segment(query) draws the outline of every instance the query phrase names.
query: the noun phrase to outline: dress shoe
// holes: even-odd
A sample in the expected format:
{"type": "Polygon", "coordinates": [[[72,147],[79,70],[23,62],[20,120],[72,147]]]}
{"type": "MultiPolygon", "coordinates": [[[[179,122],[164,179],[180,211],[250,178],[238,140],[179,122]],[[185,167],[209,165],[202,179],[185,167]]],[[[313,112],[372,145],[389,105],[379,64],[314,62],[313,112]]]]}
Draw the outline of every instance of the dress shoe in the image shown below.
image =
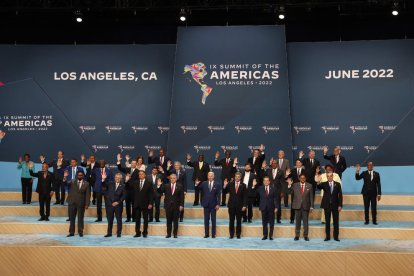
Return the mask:
{"type": "Polygon", "coordinates": [[[117,238],[120,238],[121,236],[121,234],[117,234],[117,238]]]}
{"type": "Polygon", "coordinates": [[[96,220],[94,221],[96,222],[102,222],[102,219],[98,219],[96,220]]]}
{"type": "Polygon", "coordinates": [[[209,236],[207,235],[205,235],[204,238],[209,238],[209,236]]]}
{"type": "Polygon", "coordinates": [[[66,218],[66,221],[70,221],[69,217],[67,220],[66,218]]]}
{"type": "Polygon", "coordinates": [[[273,237],[269,237],[269,240],[273,240],[273,237]]]}
{"type": "Polygon", "coordinates": [[[31,204],[31,202],[26,202],[26,204],[31,204]]]}
{"type": "Polygon", "coordinates": [[[177,238],[179,236],[175,235],[174,234],[174,238],[177,238]]]}
{"type": "Polygon", "coordinates": [[[305,241],[309,241],[309,238],[307,237],[304,238],[305,241]]]}
{"type": "MultiPolygon", "coordinates": [[[[160,220],[156,220],[156,222],[160,222],[160,220]]],[[[182,220],[181,221],[182,223],[182,220]]]]}
{"type": "Polygon", "coordinates": [[[325,224],[324,220],[323,222],[320,223],[325,224]]]}
{"type": "Polygon", "coordinates": [[[299,237],[295,237],[294,240],[294,241],[298,241],[299,239],[299,237]]]}
{"type": "Polygon", "coordinates": [[[135,218],[134,220],[133,218],[132,222],[136,222],[135,218]]]}
{"type": "Polygon", "coordinates": [[[369,223],[369,221],[365,221],[365,223],[363,224],[368,225],[369,223]]]}
{"type": "Polygon", "coordinates": [[[75,235],[72,233],[71,233],[67,235],[67,237],[71,237],[75,235]]]}
{"type": "Polygon", "coordinates": [[[229,239],[233,239],[234,237],[235,236],[230,236],[229,239]]]}
{"type": "Polygon", "coordinates": [[[213,240],[215,238],[217,237],[214,235],[212,235],[213,240]]]}
{"type": "Polygon", "coordinates": [[[198,203],[194,203],[193,206],[198,206],[199,204],[198,203]]]}
{"type": "Polygon", "coordinates": [[[324,241],[330,241],[330,238],[325,238],[324,241]]]}
{"type": "Polygon", "coordinates": [[[124,223],[131,222],[131,221],[132,220],[128,219],[124,221],[126,222],[124,223]]]}
{"type": "Polygon", "coordinates": [[[238,236],[237,235],[237,239],[240,239],[242,237],[238,236]]]}
{"type": "Polygon", "coordinates": [[[338,242],[340,242],[339,238],[335,238],[334,240],[338,242]]]}
{"type": "Polygon", "coordinates": [[[149,219],[151,220],[148,220],[148,222],[153,222],[153,219],[149,219]]]}
{"type": "Polygon", "coordinates": [[[108,234],[104,236],[105,238],[110,237],[112,237],[112,234],[108,234]]]}
{"type": "Polygon", "coordinates": [[[179,222],[183,222],[183,219],[180,219],[179,222]]]}
{"type": "Polygon", "coordinates": [[[281,224],[281,220],[277,220],[277,223],[280,224],[281,224]]]}
{"type": "Polygon", "coordinates": [[[83,237],[83,233],[79,233],[79,237],[83,237]]]}
{"type": "Polygon", "coordinates": [[[378,225],[378,223],[377,222],[373,222],[374,225],[378,225]]]}
{"type": "Polygon", "coordinates": [[[52,205],[59,205],[61,203],[58,202],[56,202],[52,205]]]}
{"type": "Polygon", "coordinates": [[[263,236],[262,239],[263,240],[267,240],[267,236],[263,236]]]}
{"type": "Polygon", "coordinates": [[[49,221],[49,218],[47,217],[43,220],[48,221],[49,221]]]}
{"type": "Polygon", "coordinates": [[[225,207],[226,205],[227,204],[223,203],[219,206],[225,207]]]}
{"type": "Polygon", "coordinates": [[[136,234],[132,237],[136,238],[141,237],[141,234],[136,234]]]}
{"type": "Polygon", "coordinates": [[[143,238],[147,238],[147,234],[143,234],[143,238]]]}
{"type": "Polygon", "coordinates": [[[45,220],[42,216],[39,220],[38,218],[38,221],[44,221],[45,220]]]}
{"type": "Polygon", "coordinates": [[[96,205],[96,200],[92,200],[92,204],[95,205],[96,205]]]}
{"type": "Polygon", "coordinates": [[[60,205],[64,205],[64,202],[61,202],[60,205]]]}
{"type": "Polygon", "coordinates": [[[242,223],[243,222],[247,222],[247,219],[243,219],[242,223]]]}
{"type": "Polygon", "coordinates": [[[166,238],[171,238],[171,235],[166,235],[165,239],[166,238]]]}
{"type": "Polygon", "coordinates": [[[26,204],[26,202],[22,202],[22,204],[26,204]]]}
{"type": "Polygon", "coordinates": [[[294,220],[290,220],[290,224],[294,224],[294,220]]]}
{"type": "Polygon", "coordinates": [[[248,223],[252,223],[252,220],[250,219],[249,218],[248,223]]]}

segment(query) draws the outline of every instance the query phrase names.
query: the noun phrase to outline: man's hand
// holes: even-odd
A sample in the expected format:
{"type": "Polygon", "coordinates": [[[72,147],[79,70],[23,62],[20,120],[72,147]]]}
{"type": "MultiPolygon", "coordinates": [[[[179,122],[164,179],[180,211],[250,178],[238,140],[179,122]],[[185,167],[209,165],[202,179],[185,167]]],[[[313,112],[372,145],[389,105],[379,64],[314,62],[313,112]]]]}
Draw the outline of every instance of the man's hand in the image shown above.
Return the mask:
{"type": "Polygon", "coordinates": [[[32,170],[34,166],[34,163],[30,161],[29,164],[29,169],[32,170]]]}
{"type": "Polygon", "coordinates": [[[242,210],[243,212],[246,211],[246,207],[242,207],[242,210]]]}
{"type": "Polygon", "coordinates": [[[326,155],[328,151],[328,146],[326,145],[323,146],[323,151],[324,155],[326,155]]]}
{"type": "Polygon", "coordinates": [[[265,147],[262,143],[259,148],[260,151],[263,152],[265,148],[265,147]]]}
{"type": "Polygon", "coordinates": [[[22,161],[22,157],[19,157],[18,159],[18,163],[21,163],[22,161]]]}
{"type": "Polygon", "coordinates": [[[82,153],[80,158],[82,163],[84,162],[86,158],[84,154],[83,155],[82,153]]]}
{"type": "Polygon", "coordinates": [[[304,155],[304,153],[305,152],[301,151],[299,153],[299,159],[302,159],[304,155]]]}
{"type": "Polygon", "coordinates": [[[125,156],[126,162],[129,162],[130,158],[129,154],[126,154],[125,156]]]}
{"type": "Polygon", "coordinates": [[[45,156],[44,155],[40,155],[39,160],[40,158],[41,163],[44,163],[45,161],[45,156]]]}
{"type": "Polygon", "coordinates": [[[91,162],[89,158],[87,161],[87,166],[90,166],[91,164],[91,162]]]}
{"type": "Polygon", "coordinates": [[[181,205],[179,208],[180,211],[183,211],[184,209],[183,205],[182,207],[181,205]]]}
{"type": "Polygon", "coordinates": [[[275,208],[274,211],[274,213],[277,213],[278,209],[279,208],[275,208]]]}
{"type": "Polygon", "coordinates": [[[289,189],[291,186],[292,186],[293,182],[291,178],[288,178],[287,181],[289,189]]]}
{"type": "Polygon", "coordinates": [[[148,206],[148,210],[151,210],[153,206],[150,204],[148,206]]]}
{"type": "Polygon", "coordinates": [[[162,184],[162,180],[159,178],[158,177],[157,184],[157,188],[159,188],[162,184]]]}
{"type": "Polygon", "coordinates": [[[255,188],[257,184],[257,180],[255,179],[253,179],[253,184],[252,182],[253,188],[255,188]]]}
{"type": "Polygon", "coordinates": [[[342,208],[340,205],[338,208],[339,213],[340,211],[341,213],[342,208]]]}
{"type": "Polygon", "coordinates": [[[285,177],[287,177],[291,174],[291,170],[289,168],[287,169],[286,169],[285,173],[285,177]]]}
{"type": "Polygon", "coordinates": [[[163,175],[164,171],[162,166],[158,166],[158,171],[162,173],[163,175]]]}
{"type": "Polygon", "coordinates": [[[167,163],[167,168],[169,169],[172,165],[172,164],[171,160],[168,160],[167,163]]]}
{"type": "Polygon", "coordinates": [[[316,174],[319,174],[320,172],[320,166],[317,166],[316,169],[316,174]]]}
{"type": "Polygon", "coordinates": [[[152,150],[150,150],[148,155],[149,157],[153,157],[154,155],[154,151],[152,150]]]}
{"type": "Polygon", "coordinates": [[[118,206],[120,204],[117,202],[113,202],[112,205],[114,207],[118,206]]]}
{"type": "Polygon", "coordinates": [[[65,178],[68,177],[69,173],[66,169],[64,172],[64,176],[65,178]]]}
{"type": "Polygon", "coordinates": [[[309,211],[309,213],[312,213],[314,208],[311,207],[309,211]]]}
{"type": "Polygon", "coordinates": [[[50,198],[53,197],[54,193],[52,190],[50,193],[50,198]]]}
{"type": "Polygon", "coordinates": [[[192,158],[192,157],[188,152],[187,154],[187,158],[186,156],[187,160],[191,160],[192,158]]]}
{"type": "Polygon", "coordinates": [[[270,165],[273,163],[274,159],[272,156],[269,162],[270,165]]]}
{"type": "Polygon", "coordinates": [[[262,164],[261,168],[264,169],[267,167],[267,163],[265,159],[262,164]]]}
{"type": "Polygon", "coordinates": [[[224,180],[224,187],[226,187],[227,186],[229,182],[227,178],[224,180]]]}
{"type": "Polygon", "coordinates": [[[121,162],[122,158],[122,156],[119,152],[117,155],[117,162],[121,162]]]}
{"type": "Polygon", "coordinates": [[[201,181],[200,182],[197,178],[195,181],[195,185],[198,186],[199,185],[201,181]]]}
{"type": "Polygon", "coordinates": [[[381,195],[378,195],[377,198],[379,202],[381,199],[381,195]]]}
{"type": "Polygon", "coordinates": [[[235,157],[233,163],[236,167],[238,163],[238,157],[235,157]]]}
{"type": "Polygon", "coordinates": [[[219,151],[216,151],[215,155],[215,159],[219,159],[220,155],[219,151]]]}
{"type": "Polygon", "coordinates": [[[360,174],[359,173],[361,168],[360,164],[356,164],[355,169],[356,167],[356,173],[360,174]]]}
{"type": "Polygon", "coordinates": [[[218,205],[216,205],[215,208],[217,210],[219,210],[220,206],[218,205]]]}
{"type": "Polygon", "coordinates": [[[130,178],[131,178],[130,174],[126,174],[125,177],[125,182],[129,182],[130,178]]]}

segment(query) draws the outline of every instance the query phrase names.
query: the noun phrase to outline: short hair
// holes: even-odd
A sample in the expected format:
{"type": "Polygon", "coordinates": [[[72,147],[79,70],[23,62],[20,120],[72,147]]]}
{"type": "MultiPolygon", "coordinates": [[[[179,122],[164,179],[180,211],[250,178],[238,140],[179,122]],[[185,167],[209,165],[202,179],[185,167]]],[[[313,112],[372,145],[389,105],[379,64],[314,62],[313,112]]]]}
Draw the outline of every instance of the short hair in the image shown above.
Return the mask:
{"type": "Polygon", "coordinates": [[[265,176],[264,175],[263,180],[267,178],[268,179],[270,180],[270,177],[269,176],[265,176]]]}
{"type": "Polygon", "coordinates": [[[62,150],[58,150],[58,154],[59,152],[63,153],[61,154],[64,155],[64,151],[62,150]]]}
{"type": "Polygon", "coordinates": [[[122,173],[119,172],[115,174],[115,177],[119,175],[122,179],[123,177],[122,173]]]}
{"type": "Polygon", "coordinates": [[[82,170],[78,170],[77,173],[78,175],[80,173],[84,175],[84,171],[82,170]]]}
{"type": "Polygon", "coordinates": [[[30,158],[30,154],[26,153],[25,152],[24,157],[26,157],[30,158]]]}
{"type": "Polygon", "coordinates": [[[181,165],[181,162],[180,161],[176,161],[175,160],[174,165],[181,165]]]}
{"type": "Polygon", "coordinates": [[[306,179],[306,174],[302,173],[301,173],[299,177],[300,177],[304,176],[306,179]]]}
{"type": "Polygon", "coordinates": [[[236,171],[235,176],[237,175],[241,176],[243,175],[239,172],[237,172],[236,171]]]}
{"type": "Polygon", "coordinates": [[[333,169],[333,166],[329,164],[325,165],[325,171],[328,167],[332,169],[333,169]]]}
{"type": "Polygon", "coordinates": [[[248,165],[251,167],[252,167],[252,164],[249,162],[245,163],[245,166],[248,165]]]}
{"type": "Polygon", "coordinates": [[[76,161],[77,163],[77,159],[75,158],[71,158],[71,161],[76,161]]]}
{"type": "Polygon", "coordinates": [[[158,168],[155,166],[154,166],[150,169],[152,170],[156,169],[158,172],[158,168]]]}
{"type": "Polygon", "coordinates": [[[302,164],[302,160],[298,158],[298,159],[295,160],[295,162],[300,161],[302,164]]]}
{"type": "Polygon", "coordinates": [[[207,175],[212,174],[214,176],[215,175],[213,171],[211,171],[207,173],[209,174],[207,175]]]}

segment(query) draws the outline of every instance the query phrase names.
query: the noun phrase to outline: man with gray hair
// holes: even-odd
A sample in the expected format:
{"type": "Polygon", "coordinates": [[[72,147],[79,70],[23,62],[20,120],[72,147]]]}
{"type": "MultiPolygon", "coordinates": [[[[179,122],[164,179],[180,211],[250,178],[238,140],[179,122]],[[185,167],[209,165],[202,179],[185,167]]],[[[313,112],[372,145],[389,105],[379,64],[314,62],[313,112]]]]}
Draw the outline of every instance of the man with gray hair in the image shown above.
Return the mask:
{"type": "Polygon", "coordinates": [[[122,221],[123,203],[127,196],[127,193],[125,185],[121,178],[123,178],[121,173],[115,173],[114,181],[104,182],[102,185],[102,190],[104,195],[106,214],[108,223],[107,234],[105,237],[112,237],[112,230],[113,226],[114,216],[116,217],[117,225],[117,237],[121,237],[122,229],[122,221]]]}

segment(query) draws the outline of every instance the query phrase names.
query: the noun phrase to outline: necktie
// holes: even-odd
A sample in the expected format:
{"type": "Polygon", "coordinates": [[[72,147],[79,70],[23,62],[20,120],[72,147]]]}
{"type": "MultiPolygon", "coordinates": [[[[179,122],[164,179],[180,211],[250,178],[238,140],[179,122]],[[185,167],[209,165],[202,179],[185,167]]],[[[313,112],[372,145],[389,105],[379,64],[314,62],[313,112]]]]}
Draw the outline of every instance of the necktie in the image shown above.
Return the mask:
{"type": "Polygon", "coordinates": [[[331,181],[330,184],[330,191],[332,195],[333,190],[333,186],[331,181]]]}
{"type": "Polygon", "coordinates": [[[301,193],[303,197],[304,191],[304,184],[301,184],[301,193]]]}
{"type": "Polygon", "coordinates": [[[118,189],[119,185],[119,183],[116,183],[116,186],[115,191],[118,189]]]}
{"type": "Polygon", "coordinates": [[[171,193],[173,196],[175,189],[175,184],[171,184],[171,193]]]}
{"type": "Polygon", "coordinates": [[[209,182],[209,189],[211,193],[212,188],[212,184],[213,183],[209,182]]]}
{"type": "Polygon", "coordinates": [[[282,166],[282,164],[283,160],[281,159],[279,159],[279,168],[283,167],[282,166]]]}
{"type": "Polygon", "coordinates": [[[237,194],[239,186],[239,182],[237,182],[236,185],[236,194],[237,194]]]}
{"type": "Polygon", "coordinates": [[[311,165],[313,168],[313,159],[311,159],[311,165]]]}
{"type": "Polygon", "coordinates": [[[178,169],[177,174],[177,179],[179,179],[180,171],[178,169]]]}
{"type": "Polygon", "coordinates": [[[266,186],[266,196],[270,195],[269,194],[269,188],[270,187],[266,186]]]}
{"type": "Polygon", "coordinates": [[[76,174],[76,169],[74,168],[72,168],[73,172],[72,170],[72,179],[74,179],[76,174]]]}
{"type": "Polygon", "coordinates": [[[201,162],[199,162],[199,169],[201,170],[203,163],[201,162]]]}
{"type": "Polygon", "coordinates": [[[299,178],[300,174],[300,169],[298,169],[297,171],[297,175],[299,178]]]}
{"type": "Polygon", "coordinates": [[[370,171],[370,176],[371,182],[373,179],[373,173],[374,172],[370,171]]]}
{"type": "Polygon", "coordinates": [[[79,191],[80,190],[82,185],[82,181],[79,181],[78,186],[79,191]]]}
{"type": "Polygon", "coordinates": [[[275,179],[276,175],[276,169],[273,169],[273,179],[275,179]]]}
{"type": "Polygon", "coordinates": [[[164,164],[163,163],[163,157],[160,157],[160,165],[164,164]]]}
{"type": "Polygon", "coordinates": [[[336,156],[336,163],[340,162],[339,161],[339,156],[340,155],[336,156]]]}
{"type": "Polygon", "coordinates": [[[131,176],[134,172],[134,168],[132,168],[131,171],[131,176]]]}
{"type": "Polygon", "coordinates": [[[226,164],[228,167],[229,163],[229,159],[226,159],[226,164]]]}
{"type": "Polygon", "coordinates": [[[253,164],[255,164],[256,157],[253,157],[253,164]]]}
{"type": "Polygon", "coordinates": [[[140,190],[142,190],[143,185],[143,181],[141,179],[140,184],[140,190]]]}

